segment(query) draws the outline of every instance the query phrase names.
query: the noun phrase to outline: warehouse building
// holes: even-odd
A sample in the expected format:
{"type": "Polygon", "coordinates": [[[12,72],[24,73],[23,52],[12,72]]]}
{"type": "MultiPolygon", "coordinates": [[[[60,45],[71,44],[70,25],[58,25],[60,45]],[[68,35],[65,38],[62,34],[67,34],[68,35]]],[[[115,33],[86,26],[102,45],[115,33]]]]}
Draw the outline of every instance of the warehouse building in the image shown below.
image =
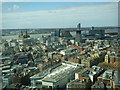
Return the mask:
{"type": "Polygon", "coordinates": [[[45,76],[42,80],[42,86],[48,88],[61,88],[65,87],[68,82],[70,82],[71,79],[72,81],[75,77],[75,73],[79,70],[84,68],[83,67],[82,65],[69,62],[62,62],[61,64],[53,69],[51,69],[50,73],[51,71],[51,73],[45,76]]]}

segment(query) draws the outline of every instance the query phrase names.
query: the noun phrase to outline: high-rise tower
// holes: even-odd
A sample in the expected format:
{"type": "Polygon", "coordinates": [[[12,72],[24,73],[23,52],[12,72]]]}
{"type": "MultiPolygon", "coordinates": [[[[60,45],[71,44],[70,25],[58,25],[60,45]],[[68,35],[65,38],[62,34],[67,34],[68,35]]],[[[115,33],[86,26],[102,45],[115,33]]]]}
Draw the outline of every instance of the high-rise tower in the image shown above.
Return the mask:
{"type": "Polygon", "coordinates": [[[81,30],[81,26],[80,22],[77,26],[76,36],[76,40],[78,43],[82,42],[81,30]]]}

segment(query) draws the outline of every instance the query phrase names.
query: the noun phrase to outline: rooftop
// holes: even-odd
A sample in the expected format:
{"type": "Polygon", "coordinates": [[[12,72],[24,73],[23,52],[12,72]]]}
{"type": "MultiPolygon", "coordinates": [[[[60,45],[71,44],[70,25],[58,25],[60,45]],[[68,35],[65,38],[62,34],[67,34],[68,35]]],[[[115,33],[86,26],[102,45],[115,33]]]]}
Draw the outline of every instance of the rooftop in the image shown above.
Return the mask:
{"type": "Polygon", "coordinates": [[[106,70],[102,75],[97,78],[102,77],[104,79],[109,80],[113,79],[114,72],[112,71],[114,70],[106,70]]]}
{"type": "Polygon", "coordinates": [[[73,65],[65,63],[61,63],[61,65],[52,70],[51,69],[51,73],[44,77],[43,81],[47,81],[56,82],[61,79],[68,75],[68,74],[73,72],[77,69],[81,67],[77,66],[77,64],[75,65],[73,65]]]}
{"type": "Polygon", "coordinates": [[[92,66],[92,69],[90,74],[92,75],[97,74],[104,70],[103,68],[96,66],[92,66]]]}
{"type": "Polygon", "coordinates": [[[84,77],[88,77],[90,72],[90,68],[85,68],[83,69],[79,72],[77,72],[78,74],[84,77]]]}
{"type": "Polygon", "coordinates": [[[78,72],[78,74],[82,76],[83,77],[89,77],[89,75],[94,75],[99,73],[104,70],[102,69],[104,68],[101,68],[97,66],[92,66],[92,68],[85,68],[78,72]]]}
{"type": "Polygon", "coordinates": [[[96,81],[94,85],[93,84],[92,88],[105,88],[105,87],[104,83],[100,81],[96,81]]]}

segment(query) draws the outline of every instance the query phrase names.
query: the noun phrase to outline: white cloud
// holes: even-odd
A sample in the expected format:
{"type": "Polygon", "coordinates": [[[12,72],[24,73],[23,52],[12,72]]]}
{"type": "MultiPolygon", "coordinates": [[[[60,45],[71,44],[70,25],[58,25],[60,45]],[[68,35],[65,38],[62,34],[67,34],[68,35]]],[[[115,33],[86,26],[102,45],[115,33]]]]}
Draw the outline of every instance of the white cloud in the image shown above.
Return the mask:
{"type": "Polygon", "coordinates": [[[14,5],[10,8],[8,8],[8,11],[15,11],[21,8],[17,5],[14,5]]]}
{"type": "Polygon", "coordinates": [[[16,10],[20,8],[18,5],[13,5],[13,9],[16,10]]]}
{"type": "Polygon", "coordinates": [[[52,10],[34,11],[33,12],[15,13],[7,13],[3,15],[3,28],[50,28],[65,27],[69,28],[70,27],[76,27],[76,26],[80,21],[82,24],[82,26],[89,26],[87,27],[96,26],[117,26],[118,22],[118,16],[117,11],[118,13],[118,7],[117,3],[107,3],[109,4],[95,5],[81,6],[68,8],[52,10]]]}

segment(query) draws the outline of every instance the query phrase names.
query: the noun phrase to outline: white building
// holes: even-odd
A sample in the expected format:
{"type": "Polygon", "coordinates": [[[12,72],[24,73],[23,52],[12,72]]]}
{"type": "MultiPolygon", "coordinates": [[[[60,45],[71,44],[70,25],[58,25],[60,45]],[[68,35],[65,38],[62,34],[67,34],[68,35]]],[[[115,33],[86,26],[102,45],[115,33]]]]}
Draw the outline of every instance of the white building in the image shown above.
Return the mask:
{"type": "Polygon", "coordinates": [[[69,81],[74,79],[75,78],[75,74],[78,70],[84,68],[79,64],[78,64],[67,62],[62,62],[61,65],[60,65],[57,67],[51,70],[51,73],[45,76],[42,80],[42,86],[45,87],[49,88],[49,87],[53,88],[57,88],[60,87],[58,88],[64,87],[65,87],[65,86],[69,81]]]}
{"type": "Polygon", "coordinates": [[[42,87],[49,88],[49,87],[54,88],[61,87],[65,87],[66,85],[69,81],[74,79],[75,78],[75,74],[78,70],[83,69],[83,65],[78,64],[69,62],[67,61],[63,61],[65,62],[61,62],[48,69],[47,69],[41,73],[35,75],[31,77],[29,78],[31,78],[31,82],[32,86],[39,86],[36,84],[40,84],[40,86],[42,82],[42,87]]]}
{"type": "Polygon", "coordinates": [[[69,49],[62,50],[61,49],[60,54],[65,55],[70,54],[70,53],[75,51],[77,49],[71,48],[67,48],[69,49]]]}

